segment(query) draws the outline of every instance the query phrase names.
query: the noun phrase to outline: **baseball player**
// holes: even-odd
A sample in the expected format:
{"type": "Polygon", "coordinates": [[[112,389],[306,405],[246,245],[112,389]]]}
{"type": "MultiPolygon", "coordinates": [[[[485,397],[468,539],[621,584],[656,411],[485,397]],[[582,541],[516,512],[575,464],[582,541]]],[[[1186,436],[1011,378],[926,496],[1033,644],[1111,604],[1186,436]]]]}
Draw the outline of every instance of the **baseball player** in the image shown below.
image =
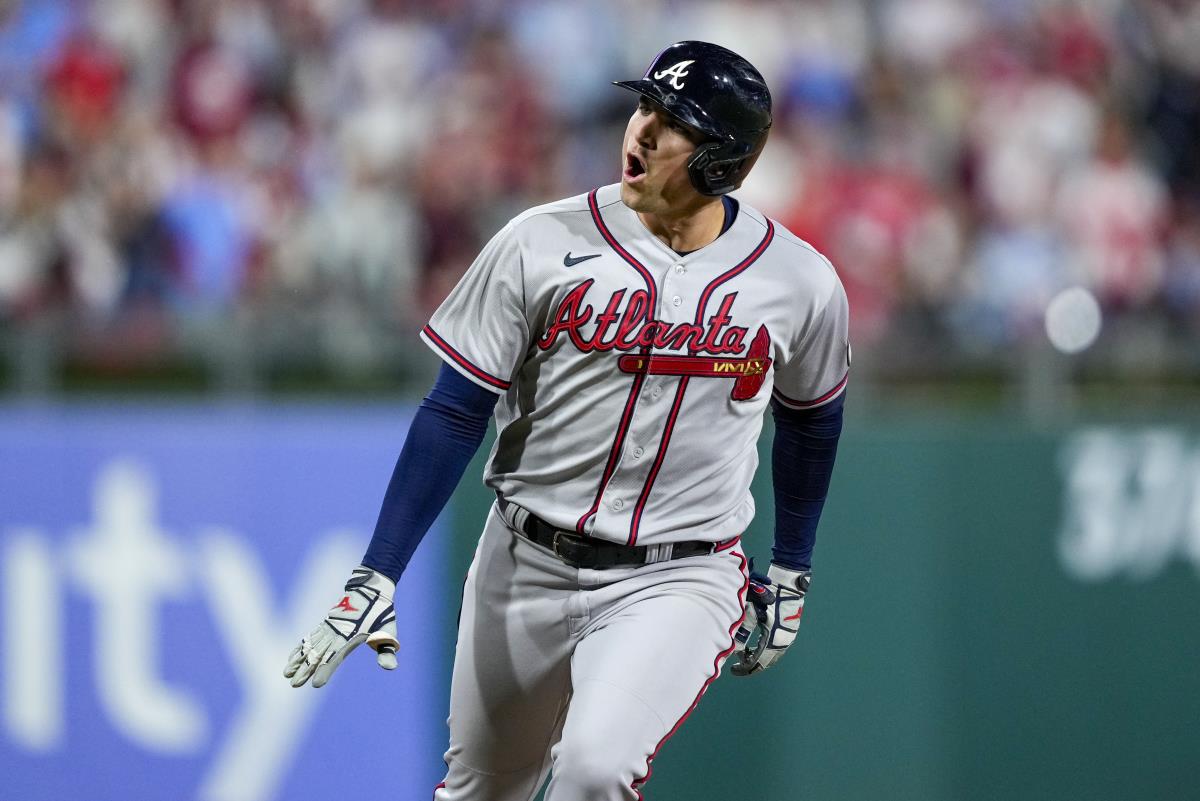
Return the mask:
{"type": "Polygon", "coordinates": [[[530,801],[547,780],[547,801],[638,800],[655,754],[688,715],[736,647],[735,675],[751,675],[777,662],[795,637],[809,584],[812,544],[836,455],[849,362],[846,295],[829,261],[765,215],[727,195],[741,184],[764,146],[771,123],[771,97],[761,76],[746,59],[713,44],[690,41],[670,45],[653,60],[643,79],[616,83],[639,96],[622,143],[620,183],[525,211],[498,232],[420,334],[446,364],[418,411],[395,468],[369,549],[327,617],[293,650],[284,673],[296,685],[323,685],[348,653],[365,641],[386,669],[397,664],[393,589],[417,544],[452,492],[494,414],[498,433],[484,479],[497,492],[465,583],[451,691],[446,779],[435,791],[436,801],[530,801]],[[773,558],[765,574],[752,573],[738,543],[755,512],[750,490],[763,413],[770,404],[776,421],[772,461],[776,514],[773,558]]]}

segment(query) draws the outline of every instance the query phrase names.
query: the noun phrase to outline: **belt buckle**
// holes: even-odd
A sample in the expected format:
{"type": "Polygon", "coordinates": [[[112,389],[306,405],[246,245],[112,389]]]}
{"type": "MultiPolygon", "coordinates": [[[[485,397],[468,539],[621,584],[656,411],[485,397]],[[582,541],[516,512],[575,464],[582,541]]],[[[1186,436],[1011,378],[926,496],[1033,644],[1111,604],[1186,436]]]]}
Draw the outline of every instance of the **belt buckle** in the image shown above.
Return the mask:
{"type": "Polygon", "coordinates": [[[561,559],[565,559],[565,555],[561,552],[559,547],[560,543],[560,539],[564,532],[559,529],[555,529],[553,535],[551,543],[551,549],[555,556],[561,559]]]}
{"type": "Polygon", "coordinates": [[[588,566],[581,558],[581,554],[578,549],[568,552],[564,546],[575,544],[582,545],[582,543],[572,543],[575,536],[571,531],[556,529],[551,541],[551,550],[558,559],[569,566],[575,568],[584,568],[588,566]]]}
{"type": "Polygon", "coordinates": [[[578,567],[577,560],[568,555],[561,546],[564,543],[570,543],[565,538],[569,536],[569,532],[555,528],[551,543],[551,550],[558,559],[568,565],[574,567],[578,567]]]}

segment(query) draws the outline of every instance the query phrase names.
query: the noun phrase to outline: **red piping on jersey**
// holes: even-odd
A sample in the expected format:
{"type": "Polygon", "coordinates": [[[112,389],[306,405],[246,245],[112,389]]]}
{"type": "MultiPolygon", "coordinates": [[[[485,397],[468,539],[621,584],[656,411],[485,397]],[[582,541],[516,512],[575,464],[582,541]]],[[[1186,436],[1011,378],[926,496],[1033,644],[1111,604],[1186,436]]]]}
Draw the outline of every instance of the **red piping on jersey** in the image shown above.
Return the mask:
{"type": "Polygon", "coordinates": [[[706,287],[702,294],[697,307],[696,324],[702,326],[704,312],[708,301],[717,287],[736,276],[746,269],[758,259],[773,240],[774,234],[774,223],[766,217],[767,230],[763,238],[753,251],[740,263],[715,279],[706,287]]]}
{"type": "Polygon", "coordinates": [[[740,561],[740,566],[744,579],[743,584],[738,594],[738,606],[739,614],[729,628],[730,644],[718,654],[714,660],[712,673],[703,684],[695,698],[683,715],[659,742],[647,758],[646,774],[632,782],[631,786],[640,801],[644,798],[640,789],[649,779],[652,774],[652,761],[666,741],[672,737],[694,710],[710,685],[720,673],[721,664],[733,651],[736,644],[734,634],[741,622],[745,601],[745,594],[749,585],[749,578],[746,572],[746,559],[741,553],[735,552],[740,561]]]}
{"type": "Polygon", "coordinates": [[[437,334],[429,324],[421,330],[432,342],[456,363],[480,380],[498,389],[507,390],[511,386],[511,382],[505,381],[490,374],[477,367],[469,361],[437,334]]]}
{"type": "MultiPolygon", "coordinates": [[[[689,379],[683,376],[680,382],[667,424],[663,433],[653,465],[648,475],[633,513],[627,544],[632,545],[636,543],[641,519],[653,485],[661,468],[689,379]]],[[[765,251],[774,238],[774,225],[770,219],[766,218],[767,229],[762,239],[749,255],[736,265],[711,281],[703,291],[698,302],[695,320],[697,325],[702,325],[707,303],[719,286],[735,277],[752,265],[765,251]]],[[[647,373],[651,372],[648,365],[647,373]]]]}
{"type": "Polygon", "coordinates": [[[714,552],[721,552],[737,545],[740,541],[740,535],[717,543],[714,548],[714,552]]]}
{"type": "Polygon", "coordinates": [[[778,400],[788,407],[799,409],[805,409],[817,406],[830,400],[840,393],[846,385],[848,381],[848,371],[838,383],[838,384],[826,393],[816,399],[808,401],[799,401],[789,398],[776,388],[773,393],[778,400]]]}
{"type": "Polygon", "coordinates": [[[597,512],[605,488],[615,468],[635,405],[636,400],[641,390],[645,375],[640,373],[635,378],[620,421],[618,427],[616,437],[603,473],[595,499],[590,509],[577,521],[576,527],[577,533],[584,534],[584,528],[586,521],[597,512]]]}
{"type": "Polygon", "coordinates": [[[609,246],[628,263],[641,274],[646,283],[649,294],[649,312],[652,320],[657,308],[657,287],[651,274],[647,268],[620,245],[608,228],[600,213],[597,200],[598,189],[593,189],[588,196],[589,209],[594,223],[609,246]]]}
{"type": "Polygon", "coordinates": [[[436,801],[437,791],[446,787],[446,782],[444,781],[437,785],[434,789],[434,797],[435,801],[436,801]]]}
{"type": "Polygon", "coordinates": [[[681,378],[676,394],[655,459],[635,508],[632,518],[630,533],[627,544],[632,545],[636,544],[641,518],[651,489],[664,460],[687,386],[690,378],[686,376],[681,378]]]}
{"type": "MultiPolygon", "coordinates": [[[[576,524],[577,533],[583,534],[586,521],[597,513],[605,489],[615,469],[633,413],[646,375],[638,375],[634,380],[605,466],[593,504],[579,519],[576,524]]],[[[597,189],[593,189],[588,196],[588,204],[592,219],[598,230],[608,245],[640,274],[645,282],[648,294],[648,317],[651,322],[657,311],[657,288],[653,278],[648,269],[619,244],[608,228],[600,213],[597,200],[597,189]]],[[[648,347],[645,352],[649,355],[648,347]]]]}

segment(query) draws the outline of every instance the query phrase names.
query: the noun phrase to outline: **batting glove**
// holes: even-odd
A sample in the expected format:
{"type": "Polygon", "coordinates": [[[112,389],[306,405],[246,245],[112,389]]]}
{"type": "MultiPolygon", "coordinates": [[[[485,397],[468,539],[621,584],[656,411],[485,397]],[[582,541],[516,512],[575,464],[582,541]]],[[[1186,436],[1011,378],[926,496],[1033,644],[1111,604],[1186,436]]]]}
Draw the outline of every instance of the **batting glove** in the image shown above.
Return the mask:
{"type": "Polygon", "coordinates": [[[300,687],[311,678],[313,687],[322,687],[349,653],[364,642],[377,652],[377,664],[390,671],[397,666],[396,653],[398,649],[393,601],[395,585],[391,579],[365,566],[354,569],[351,577],[345,585],[343,598],[329,610],[324,621],[310,632],[290,654],[284,673],[294,687],[300,687]]]}
{"type": "Polygon", "coordinates": [[[751,572],[748,595],[743,620],[734,638],[741,648],[731,671],[736,676],[746,676],[766,669],[779,660],[795,639],[811,578],[811,572],[793,570],[771,563],[767,575],[751,572]]]}

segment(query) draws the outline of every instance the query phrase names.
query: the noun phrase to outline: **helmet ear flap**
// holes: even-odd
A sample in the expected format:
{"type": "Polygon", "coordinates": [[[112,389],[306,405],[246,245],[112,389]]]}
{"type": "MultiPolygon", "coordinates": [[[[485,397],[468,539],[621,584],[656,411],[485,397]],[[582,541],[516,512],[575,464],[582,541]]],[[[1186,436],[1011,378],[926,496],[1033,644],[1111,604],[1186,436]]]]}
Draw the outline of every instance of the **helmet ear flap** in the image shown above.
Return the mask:
{"type": "Polygon", "coordinates": [[[753,162],[757,153],[747,154],[735,154],[730,152],[737,149],[736,145],[723,142],[708,142],[697,147],[687,165],[690,180],[696,190],[702,194],[710,196],[724,195],[738,188],[753,162]]]}

